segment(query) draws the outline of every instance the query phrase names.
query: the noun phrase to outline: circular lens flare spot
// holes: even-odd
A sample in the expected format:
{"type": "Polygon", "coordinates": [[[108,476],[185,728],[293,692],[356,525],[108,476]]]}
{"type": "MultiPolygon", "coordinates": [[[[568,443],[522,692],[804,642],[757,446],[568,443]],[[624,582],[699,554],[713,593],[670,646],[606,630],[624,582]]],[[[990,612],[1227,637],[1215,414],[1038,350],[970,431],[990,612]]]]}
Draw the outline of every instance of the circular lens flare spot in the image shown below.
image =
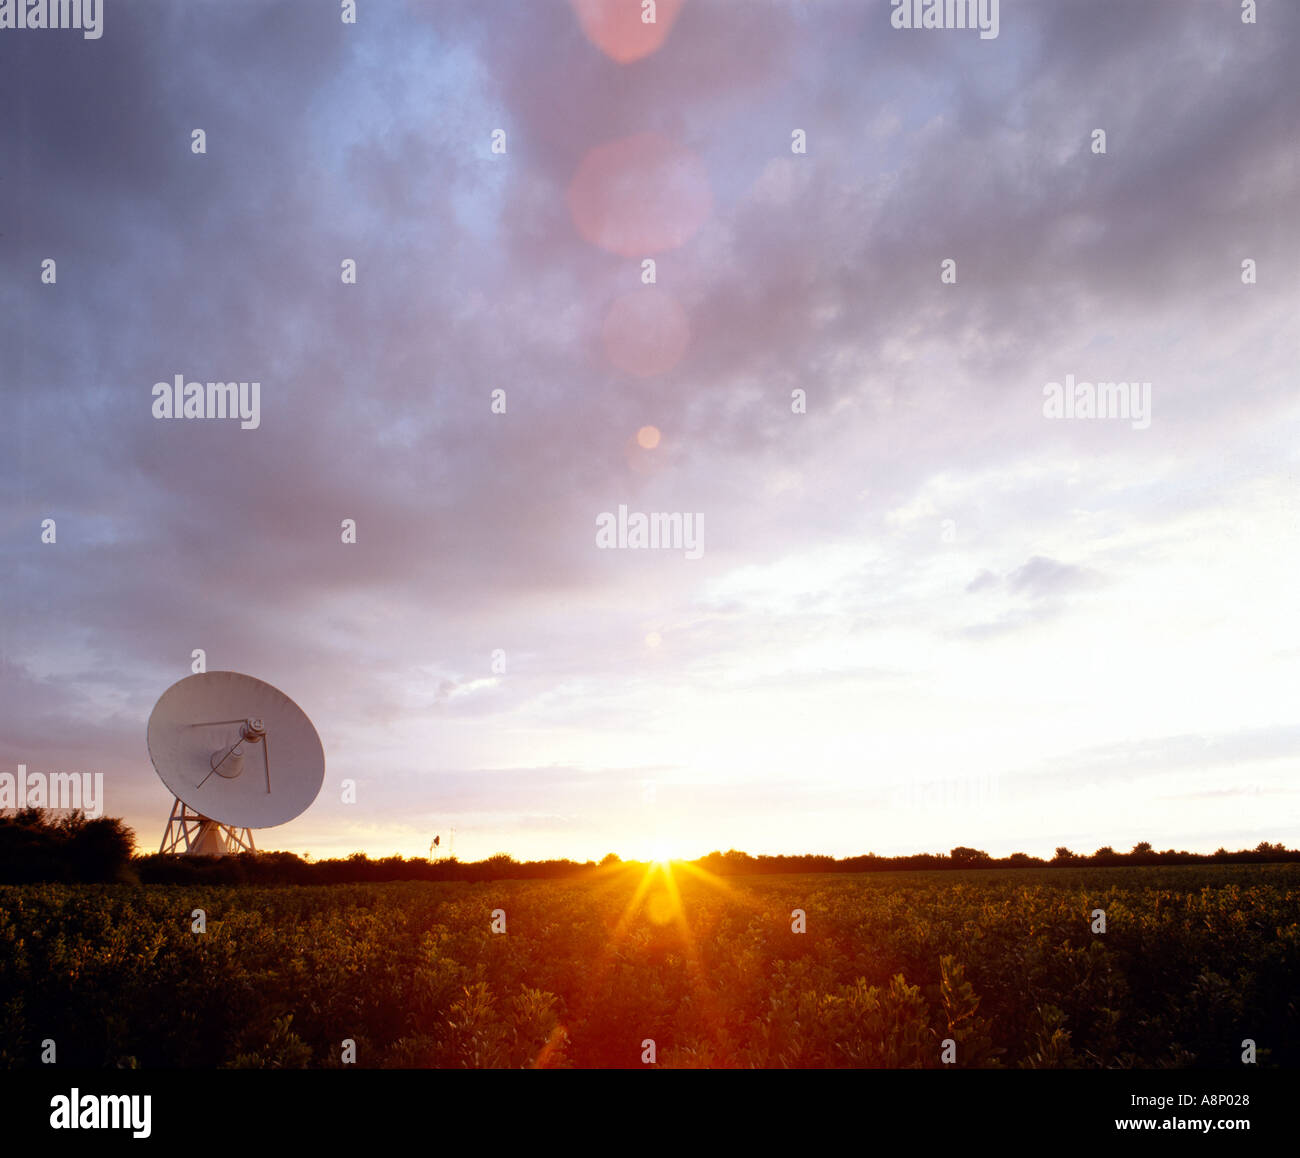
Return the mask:
{"type": "Polygon", "coordinates": [[[684,354],[690,339],[690,325],[683,308],[670,293],[652,288],[644,288],[621,296],[613,302],[604,320],[602,335],[606,357],[616,367],[639,377],[653,377],[671,370],[684,354]]]}
{"type": "Polygon", "coordinates": [[[712,210],[712,192],[703,163],[689,150],[656,133],[640,133],[591,149],[584,157],[567,191],[567,202],[577,231],[590,243],[624,257],[641,258],[681,246],[698,231],[712,210]]]}
{"type": "Polygon", "coordinates": [[[653,54],[663,45],[685,0],[656,0],[653,22],[647,22],[645,15],[650,9],[635,0],[570,0],[583,32],[590,42],[615,61],[626,64],[653,54]]]}
{"type": "Polygon", "coordinates": [[[666,890],[661,889],[648,896],[646,903],[646,913],[652,923],[659,925],[666,924],[673,918],[675,907],[671,898],[666,890]]]}
{"type": "Polygon", "coordinates": [[[661,437],[660,431],[656,427],[650,425],[639,428],[636,438],[638,445],[647,450],[653,450],[659,445],[661,437]]]}

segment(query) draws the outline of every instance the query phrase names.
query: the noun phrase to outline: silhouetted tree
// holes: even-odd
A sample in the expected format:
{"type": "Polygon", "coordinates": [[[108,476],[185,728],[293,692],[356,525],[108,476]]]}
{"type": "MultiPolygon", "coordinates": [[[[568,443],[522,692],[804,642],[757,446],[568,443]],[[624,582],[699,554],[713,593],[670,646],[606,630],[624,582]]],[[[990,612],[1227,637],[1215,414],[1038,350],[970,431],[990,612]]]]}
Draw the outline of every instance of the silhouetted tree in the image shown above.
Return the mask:
{"type": "Polygon", "coordinates": [[[134,834],[120,819],[108,817],[88,818],[80,811],[60,816],[48,810],[29,808],[0,819],[0,880],[17,883],[42,881],[91,882],[134,881],[135,876],[131,861],[134,845],[134,834]]]}

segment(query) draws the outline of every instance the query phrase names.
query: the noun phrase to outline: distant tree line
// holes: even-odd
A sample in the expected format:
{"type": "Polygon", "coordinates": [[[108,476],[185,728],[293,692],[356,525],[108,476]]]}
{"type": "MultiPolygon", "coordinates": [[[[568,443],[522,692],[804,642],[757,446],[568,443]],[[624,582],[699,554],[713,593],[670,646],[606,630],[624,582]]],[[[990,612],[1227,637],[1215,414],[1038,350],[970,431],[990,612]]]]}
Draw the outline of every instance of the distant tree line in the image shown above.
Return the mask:
{"type": "Polygon", "coordinates": [[[566,878],[596,871],[599,866],[591,861],[554,860],[521,862],[502,852],[478,862],[462,862],[453,858],[434,860],[396,856],[372,859],[359,851],[346,858],[309,860],[289,852],[258,852],[217,857],[154,854],[137,858],[134,863],[142,883],[200,884],[304,884],[379,883],[410,880],[482,882],[488,880],[566,878]]]}
{"type": "Polygon", "coordinates": [[[1233,852],[1221,848],[1211,855],[1175,850],[1156,851],[1149,842],[1140,842],[1125,854],[1105,845],[1092,854],[1078,854],[1061,845],[1049,861],[1018,851],[999,859],[982,850],[962,846],[954,847],[948,855],[923,853],[900,856],[881,856],[871,853],[839,859],[819,854],[754,856],[738,851],[712,852],[693,863],[714,875],[909,871],[930,870],[964,870],[1027,867],[1096,867],[1222,863],[1255,863],[1300,861],[1300,850],[1289,849],[1280,843],[1262,842],[1253,849],[1233,852]]]}
{"type": "MultiPolygon", "coordinates": [[[[506,879],[555,879],[587,876],[623,862],[612,852],[599,862],[570,860],[518,861],[504,852],[476,862],[394,856],[372,859],[359,851],[346,858],[313,860],[287,852],[243,853],[222,857],[153,854],[133,857],[134,833],[118,818],[87,819],[82,813],[61,815],[31,808],[0,817],[0,882],[76,881],[187,884],[301,884],[376,883],[411,880],[477,882],[506,879]]],[[[881,856],[871,853],[841,859],[819,854],[754,856],[737,850],[715,851],[691,863],[714,875],[841,873],[1041,867],[1091,867],[1300,861],[1300,851],[1264,841],[1253,849],[1202,854],[1174,850],[1156,851],[1149,842],[1140,842],[1124,854],[1106,845],[1087,856],[1059,846],[1050,861],[1018,851],[1000,859],[978,849],[958,845],[948,853],[881,856]]]]}
{"type": "MultiPolygon", "coordinates": [[[[567,860],[519,861],[502,852],[479,862],[394,856],[372,859],[359,852],[346,858],[311,861],[283,851],[218,858],[152,855],[135,860],[142,883],[375,883],[406,880],[479,882],[506,879],[556,879],[588,875],[622,862],[613,852],[597,863],[567,860]]],[[[841,873],[934,870],[960,870],[1029,867],[1066,867],[1224,863],[1300,862],[1300,851],[1262,841],[1255,849],[1201,854],[1175,850],[1157,851],[1143,841],[1126,854],[1105,846],[1092,855],[1079,855],[1062,846],[1049,861],[1020,852],[998,859],[981,850],[959,846],[947,854],[919,854],[891,857],[869,854],[839,859],[822,854],[752,856],[739,850],[715,851],[690,863],[714,875],[841,873]]]]}

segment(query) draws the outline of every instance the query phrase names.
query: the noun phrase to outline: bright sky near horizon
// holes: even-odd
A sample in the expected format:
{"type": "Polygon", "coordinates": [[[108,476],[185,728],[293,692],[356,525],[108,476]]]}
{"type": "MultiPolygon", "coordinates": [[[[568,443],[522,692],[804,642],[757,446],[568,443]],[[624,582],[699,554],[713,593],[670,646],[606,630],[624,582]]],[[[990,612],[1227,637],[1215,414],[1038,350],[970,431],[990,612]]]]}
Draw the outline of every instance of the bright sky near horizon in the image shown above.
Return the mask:
{"type": "Polygon", "coordinates": [[[1242,25],[1237,3],[1003,3],[996,39],[968,30],[894,30],[887,0],[660,3],[659,47],[595,18],[587,0],[361,5],[351,26],[328,4],[141,3],[105,5],[101,39],[64,31],[0,31],[0,70],[19,103],[0,128],[0,767],[104,773],[107,807],[156,849],[171,804],[144,747],[151,707],[204,648],[208,669],[249,672],[297,700],[322,735],[327,781],[314,806],[258,844],[323,855],[420,855],[454,827],[461,858],[797,852],[1027,851],[1152,844],[1198,851],[1300,841],[1300,651],[1298,453],[1300,442],[1300,125],[1294,101],[1300,6],[1261,2],[1259,25],[1242,25]],[[154,418],[154,383],[259,380],[260,421],[154,418]],[[1045,386],[1068,381],[1150,383],[1149,422],[1045,415],[1045,386]],[[598,547],[597,520],[620,509],[695,518],[703,551],[598,547]]]}

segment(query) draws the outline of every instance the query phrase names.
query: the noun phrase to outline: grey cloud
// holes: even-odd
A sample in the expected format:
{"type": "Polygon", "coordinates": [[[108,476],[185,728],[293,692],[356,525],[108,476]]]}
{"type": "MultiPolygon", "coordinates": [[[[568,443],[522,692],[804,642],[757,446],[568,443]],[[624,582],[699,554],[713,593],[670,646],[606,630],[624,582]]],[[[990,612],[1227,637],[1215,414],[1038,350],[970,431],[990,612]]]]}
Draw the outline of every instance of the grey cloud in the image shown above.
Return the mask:
{"type": "Polygon", "coordinates": [[[1089,581],[1089,573],[1083,568],[1059,562],[1043,556],[1035,556],[1007,576],[1007,583],[1013,592],[1027,594],[1033,598],[1042,598],[1057,595],[1077,588],[1089,581]]]}

